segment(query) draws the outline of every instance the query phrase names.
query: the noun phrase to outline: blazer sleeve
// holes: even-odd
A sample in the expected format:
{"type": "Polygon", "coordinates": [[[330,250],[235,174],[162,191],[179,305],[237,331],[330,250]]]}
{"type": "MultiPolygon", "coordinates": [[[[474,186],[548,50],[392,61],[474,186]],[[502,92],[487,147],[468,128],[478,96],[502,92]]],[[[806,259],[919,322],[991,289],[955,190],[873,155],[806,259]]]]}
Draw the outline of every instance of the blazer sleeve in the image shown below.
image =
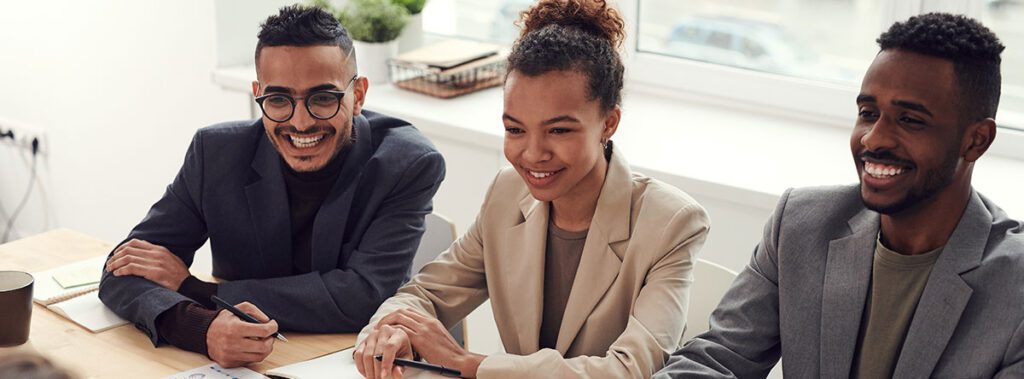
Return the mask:
{"type": "Polygon", "coordinates": [[[665,368],[653,377],[658,379],[699,377],[704,378],[739,378],[766,377],[780,357],[781,351],[779,321],[778,272],[778,258],[777,243],[784,210],[790,191],[786,190],[771,218],[765,227],[762,240],[758,245],[748,266],[738,276],[710,318],[710,330],[696,337],[671,356],[665,368]]]}
{"type": "Polygon", "coordinates": [[[433,261],[424,265],[408,284],[399,289],[395,295],[383,302],[357,337],[357,347],[381,318],[399,309],[411,308],[432,316],[436,318],[449,329],[465,317],[488,298],[483,252],[484,238],[481,233],[481,224],[486,218],[486,208],[494,186],[492,182],[483,205],[475,221],[463,235],[433,261]]]}
{"type": "Polygon", "coordinates": [[[663,366],[667,358],[679,345],[684,329],[694,260],[705,242],[709,228],[709,221],[705,212],[699,205],[692,204],[677,211],[665,228],[664,237],[670,247],[651,267],[646,274],[646,280],[631,310],[626,329],[611,345],[603,356],[584,356],[565,358],[555,349],[543,349],[530,355],[495,354],[486,358],[480,366],[477,375],[481,378],[555,377],[564,378],[648,378],[663,366]]]}
{"type": "Polygon", "coordinates": [[[249,301],[274,318],[283,329],[314,333],[335,332],[354,332],[363,328],[380,304],[394,293],[405,280],[424,230],[424,217],[432,211],[432,199],[444,178],[445,168],[443,157],[435,150],[422,155],[403,171],[402,178],[383,202],[359,243],[349,257],[346,268],[275,278],[240,280],[220,283],[217,295],[230,302],[249,301]]]}
{"type": "MultiPolygon", "coordinates": [[[[207,241],[207,227],[201,213],[200,197],[203,177],[202,162],[203,152],[202,131],[196,133],[186,153],[184,162],[178,173],[161,198],[152,206],[142,222],[133,229],[126,240],[135,239],[145,240],[165,247],[180,258],[187,266],[191,266],[195,251],[207,241]]],[[[167,289],[144,278],[136,276],[117,277],[104,271],[101,277],[99,295],[101,301],[115,313],[134,323],[136,327],[146,333],[155,345],[160,342],[155,323],[157,316],[181,302],[191,300],[177,292],[167,289]]]]}
{"type": "Polygon", "coordinates": [[[1003,367],[993,376],[996,378],[1019,378],[1024,377],[1024,321],[1016,329],[1011,339],[1003,360],[1003,367]]]}

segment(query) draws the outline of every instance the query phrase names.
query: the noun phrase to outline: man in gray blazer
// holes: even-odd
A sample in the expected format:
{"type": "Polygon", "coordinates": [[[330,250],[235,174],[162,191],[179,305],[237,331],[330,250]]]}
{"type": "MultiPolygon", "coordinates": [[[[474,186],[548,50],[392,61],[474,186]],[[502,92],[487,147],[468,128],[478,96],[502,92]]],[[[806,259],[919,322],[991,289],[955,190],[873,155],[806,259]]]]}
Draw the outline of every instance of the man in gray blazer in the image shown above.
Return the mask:
{"type": "Polygon", "coordinates": [[[369,83],[357,75],[350,36],[332,15],[320,9],[292,6],[267,19],[261,28],[256,52],[257,78],[252,91],[264,115],[259,120],[225,123],[197,131],[178,175],[144,219],[112,253],[101,281],[99,296],[106,305],[149,335],[155,345],[164,342],[206,355],[226,367],[262,361],[272,350],[276,329],[310,332],[358,332],[377,308],[405,282],[423,230],[424,216],[431,211],[431,200],[444,176],[443,158],[423,135],[404,121],[361,110],[369,83]],[[219,284],[204,282],[188,274],[196,250],[208,240],[212,249],[213,275],[222,280],[219,284]],[[216,307],[210,299],[214,294],[256,316],[263,324],[250,324],[216,307]]]}
{"type": "Polygon", "coordinates": [[[654,378],[725,377],[746,378],[766,376],[781,357],[786,378],[925,378],[1024,377],[1024,227],[971,187],[972,165],[985,153],[996,135],[995,113],[1000,91],[999,56],[1004,47],[988,29],[968,17],[929,13],[894,25],[877,40],[882,48],[866,74],[857,100],[858,118],[850,142],[861,185],[857,186],[798,189],[784,193],[747,268],[740,274],[711,317],[710,330],[692,340],[670,357],[668,365],[654,378]]]}

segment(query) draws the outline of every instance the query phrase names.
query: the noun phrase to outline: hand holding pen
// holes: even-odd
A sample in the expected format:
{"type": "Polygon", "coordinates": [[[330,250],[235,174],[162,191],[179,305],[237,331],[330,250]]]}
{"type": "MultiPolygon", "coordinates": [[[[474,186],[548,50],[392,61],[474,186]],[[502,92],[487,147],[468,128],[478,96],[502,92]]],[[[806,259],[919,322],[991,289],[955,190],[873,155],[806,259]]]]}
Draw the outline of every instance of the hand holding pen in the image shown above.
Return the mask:
{"type": "Polygon", "coordinates": [[[254,305],[246,302],[233,306],[214,296],[213,301],[225,309],[218,313],[206,332],[207,354],[212,360],[224,367],[237,367],[263,361],[272,353],[275,336],[286,341],[278,332],[278,325],[254,305]]]}

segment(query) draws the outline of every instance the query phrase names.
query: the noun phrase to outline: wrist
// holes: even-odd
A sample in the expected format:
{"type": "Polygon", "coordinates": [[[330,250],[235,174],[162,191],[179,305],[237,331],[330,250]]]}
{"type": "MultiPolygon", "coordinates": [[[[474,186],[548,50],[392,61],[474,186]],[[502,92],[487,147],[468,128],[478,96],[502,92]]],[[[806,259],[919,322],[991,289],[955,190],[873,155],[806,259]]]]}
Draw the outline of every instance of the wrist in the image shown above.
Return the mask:
{"type": "Polygon", "coordinates": [[[479,367],[482,362],[488,356],[471,352],[467,352],[457,360],[457,365],[456,369],[460,371],[463,378],[475,378],[479,367]]]}

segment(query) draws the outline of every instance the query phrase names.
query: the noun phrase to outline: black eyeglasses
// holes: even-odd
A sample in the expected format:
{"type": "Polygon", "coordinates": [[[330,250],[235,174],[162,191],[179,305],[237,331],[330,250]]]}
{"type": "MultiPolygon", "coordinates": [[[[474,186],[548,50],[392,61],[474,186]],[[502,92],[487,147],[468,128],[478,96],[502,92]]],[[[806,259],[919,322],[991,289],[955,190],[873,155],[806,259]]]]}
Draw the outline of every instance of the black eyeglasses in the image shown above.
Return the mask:
{"type": "MultiPolygon", "coordinates": [[[[359,76],[355,74],[342,91],[330,90],[321,90],[310,93],[301,99],[310,115],[314,118],[321,120],[331,119],[339,112],[341,101],[346,91],[359,76]]],[[[297,100],[290,95],[277,93],[256,97],[255,101],[259,104],[264,115],[271,120],[277,122],[285,122],[293,118],[297,100]]]]}

